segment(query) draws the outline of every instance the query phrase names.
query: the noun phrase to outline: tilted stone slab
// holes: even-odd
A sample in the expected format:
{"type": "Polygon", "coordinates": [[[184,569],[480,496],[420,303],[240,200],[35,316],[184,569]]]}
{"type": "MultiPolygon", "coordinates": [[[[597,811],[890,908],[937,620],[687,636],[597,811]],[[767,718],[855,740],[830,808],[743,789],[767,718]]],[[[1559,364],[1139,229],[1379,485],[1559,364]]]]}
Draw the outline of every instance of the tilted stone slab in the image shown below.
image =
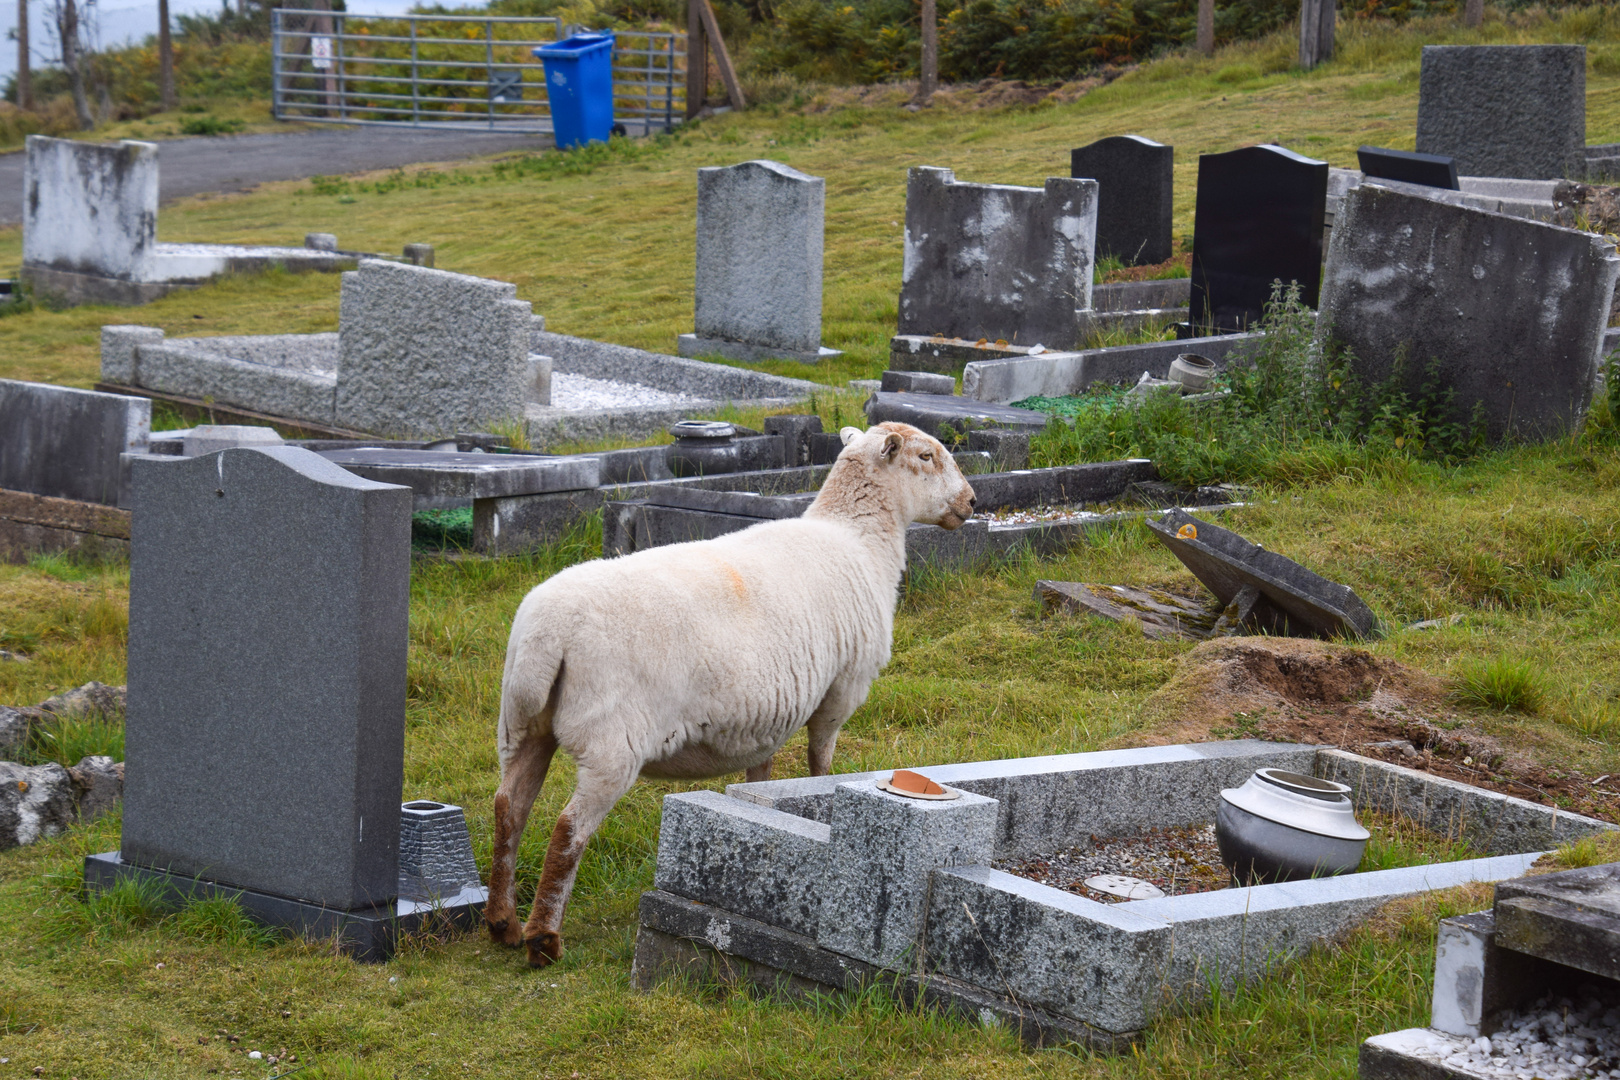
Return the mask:
{"type": "Polygon", "coordinates": [[[1005,404],[1034,396],[1057,397],[1080,393],[1096,384],[1134,384],[1144,371],[1156,378],[1165,378],[1174,359],[1182,353],[1195,353],[1211,359],[1222,369],[1243,357],[1262,336],[1256,332],[1112,347],[1100,349],[981,360],[968,363],[962,371],[963,396],[981,401],[1005,404]]]}
{"type": "MultiPolygon", "coordinates": [[[[332,425],[334,420],[337,377],[329,370],[313,367],[278,366],[235,357],[216,351],[206,339],[171,339],[165,343],[140,345],[136,348],[135,373],[143,389],[232,406],[274,416],[332,425]]],[[[326,333],[323,337],[335,348],[337,335],[326,333]]]]}
{"type": "Polygon", "coordinates": [[[1347,195],[1334,230],[1318,325],[1318,337],[1350,348],[1356,374],[1370,387],[1399,375],[1404,388],[1414,396],[1431,370],[1453,397],[1451,420],[1466,424],[1480,409],[1489,441],[1556,438],[1580,426],[1589,404],[1620,265],[1613,246],[1598,235],[1409,195],[1368,181],[1347,195]]]}
{"type": "Polygon", "coordinates": [[[1248,585],[1258,589],[1263,599],[1254,608],[1254,619],[1272,632],[1324,636],[1368,636],[1377,626],[1376,616],[1348,586],[1329,581],[1281,555],[1270,552],[1236,534],[1179,510],[1170,510],[1157,521],[1147,520],[1148,529],[1226,606],[1248,585]],[[1188,525],[1196,529],[1196,538],[1183,538],[1177,534],[1188,525]]]}
{"type": "Polygon", "coordinates": [[[1620,980],[1620,862],[1504,882],[1497,887],[1494,909],[1497,933],[1497,946],[1580,970],[1611,980],[1620,980]]]}
{"type": "Polygon", "coordinates": [[[870,425],[893,420],[909,424],[937,437],[947,426],[962,434],[980,427],[1005,427],[1033,432],[1043,430],[1051,419],[1045,414],[961,397],[927,393],[887,392],[877,391],[865,403],[865,412],[870,425]]]}
{"type": "Polygon", "coordinates": [[[1408,818],[1430,832],[1463,840],[1473,849],[1494,855],[1553,848],[1577,838],[1617,828],[1608,822],[1477,787],[1451,779],[1335,749],[1323,748],[1316,758],[1315,776],[1351,786],[1355,808],[1408,818]]]}
{"type": "Polygon", "coordinates": [[[381,448],[361,448],[349,450],[320,451],[321,456],[355,474],[380,482],[408,486],[417,497],[482,499],[595,488],[599,479],[599,461],[590,457],[555,457],[478,453],[459,453],[381,448]]]}
{"type": "Polygon", "coordinates": [[[936,335],[1072,349],[1079,333],[1076,309],[1090,308],[1097,209],[1097,183],[1086,179],[1048,178],[1043,188],[961,183],[950,169],[918,167],[908,173],[904,258],[899,306],[899,335],[936,335]]]}
{"type": "Polygon", "coordinates": [[[1422,52],[1416,146],[1418,152],[1453,157],[1458,174],[1486,177],[1517,177],[1539,179],[1582,178],[1585,172],[1586,50],[1583,45],[1428,46],[1422,52]]]}
{"type": "Polygon", "coordinates": [[[150,434],[151,402],[147,399],[16,380],[0,380],[0,489],[50,497],[113,505],[118,503],[121,485],[120,454],[145,452],[150,434]]]}
{"type": "Polygon", "coordinates": [[[819,922],[831,852],[831,834],[827,825],[706,790],[668,795],[664,798],[654,887],[813,937],[819,922]]]}
{"type": "Polygon", "coordinates": [[[421,267],[364,259],[357,270],[343,274],[339,335],[340,353],[335,415],[337,426],[382,434],[431,435],[487,429],[489,425],[520,420],[524,415],[530,375],[531,308],[528,302],[516,300],[513,284],[421,267]]]}

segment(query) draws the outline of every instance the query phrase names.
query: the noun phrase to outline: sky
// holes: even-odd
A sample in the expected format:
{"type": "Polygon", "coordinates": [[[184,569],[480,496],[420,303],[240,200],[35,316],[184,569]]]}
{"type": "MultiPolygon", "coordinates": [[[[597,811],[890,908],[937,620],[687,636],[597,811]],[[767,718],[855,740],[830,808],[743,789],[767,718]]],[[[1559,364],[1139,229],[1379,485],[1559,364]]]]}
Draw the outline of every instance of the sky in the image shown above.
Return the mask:
{"type": "MultiPolygon", "coordinates": [[[[98,33],[93,44],[103,48],[137,42],[157,32],[157,0],[100,0],[97,6],[98,33]]],[[[13,36],[17,25],[17,6],[15,0],[0,0],[0,85],[10,78],[17,70],[18,48],[13,36]]],[[[34,68],[44,67],[55,52],[54,35],[47,33],[46,0],[29,0],[30,51],[34,68]]],[[[406,12],[418,0],[351,0],[348,10],[361,14],[393,15],[406,12]]],[[[170,0],[170,16],[218,11],[222,0],[170,0]]]]}

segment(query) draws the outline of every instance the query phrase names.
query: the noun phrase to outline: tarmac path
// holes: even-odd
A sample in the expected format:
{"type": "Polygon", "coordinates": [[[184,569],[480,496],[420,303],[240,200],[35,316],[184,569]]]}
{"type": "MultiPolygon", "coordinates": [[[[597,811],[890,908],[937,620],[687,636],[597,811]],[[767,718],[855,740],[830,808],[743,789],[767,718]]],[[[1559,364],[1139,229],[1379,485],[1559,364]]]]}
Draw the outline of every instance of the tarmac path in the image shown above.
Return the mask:
{"type": "MultiPolygon", "coordinates": [[[[417,163],[455,161],[508,151],[549,149],[553,143],[549,135],[425,131],[418,129],[370,127],[336,127],[294,132],[158,140],[161,203],[200,193],[247,191],[262,182],[394,168],[417,163]]],[[[0,154],[0,226],[18,225],[22,221],[24,152],[0,154]]]]}

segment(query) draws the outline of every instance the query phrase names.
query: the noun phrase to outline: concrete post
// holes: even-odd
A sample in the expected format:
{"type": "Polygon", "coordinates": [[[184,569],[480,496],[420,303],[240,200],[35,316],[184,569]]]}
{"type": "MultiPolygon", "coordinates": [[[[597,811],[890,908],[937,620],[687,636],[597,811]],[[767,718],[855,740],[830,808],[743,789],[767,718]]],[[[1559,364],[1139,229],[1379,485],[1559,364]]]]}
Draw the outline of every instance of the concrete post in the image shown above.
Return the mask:
{"type": "Polygon", "coordinates": [[[921,0],[921,64],[919,89],[915,104],[921,107],[928,106],[937,87],[938,67],[937,12],[936,0],[921,0]]]}

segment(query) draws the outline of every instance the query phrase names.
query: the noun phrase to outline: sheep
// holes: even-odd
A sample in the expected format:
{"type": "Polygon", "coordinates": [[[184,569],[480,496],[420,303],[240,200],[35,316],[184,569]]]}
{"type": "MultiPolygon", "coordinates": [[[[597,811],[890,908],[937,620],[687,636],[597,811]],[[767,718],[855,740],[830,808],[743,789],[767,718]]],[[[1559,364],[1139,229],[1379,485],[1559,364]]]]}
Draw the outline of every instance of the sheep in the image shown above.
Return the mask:
{"type": "Polygon", "coordinates": [[[769,778],[773,756],[799,727],[809,727],[809,773],[829,774],[836,737],[890,657],[894,614],[905,563],[905,533],[912,521],[958,528],[974,513],[975,494],[940,441],[907,424],[888,422],[866,430],[843,428],[844,447],[814,502],[800,518],[765,522],[719,538],[657,548],[569,567],[529,592],[515,615],[505,661],[497,737],[502,779],[494,799],[494,844],[486,922],[494,941],[527,947],[529,965],[542,968],[562,956],[561,924],[583,850],[606,816],[639,777],[698,780],[744,770],[750,782],[769,778]],[[575,759],[578,782],[553,831],[529,920],[520,927],[516,921],[515,857],[530,812],[558,748],[575,759]]]}

